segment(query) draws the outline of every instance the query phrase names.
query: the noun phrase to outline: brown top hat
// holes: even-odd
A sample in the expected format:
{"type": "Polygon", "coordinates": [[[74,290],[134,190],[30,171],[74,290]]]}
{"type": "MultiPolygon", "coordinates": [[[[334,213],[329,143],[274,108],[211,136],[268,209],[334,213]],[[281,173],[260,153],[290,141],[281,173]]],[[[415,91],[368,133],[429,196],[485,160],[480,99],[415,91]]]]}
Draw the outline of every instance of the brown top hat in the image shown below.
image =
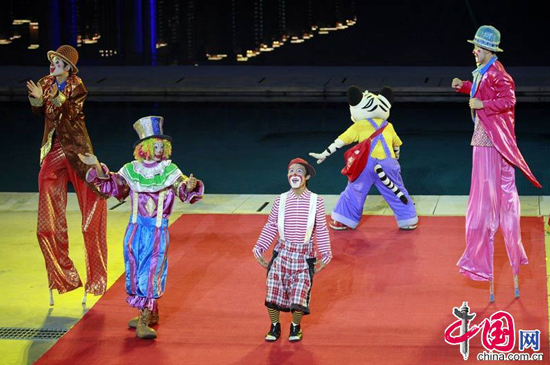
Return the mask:
{"type": "Polygon", "coordinates": [[[62,59],[66,62],[71,65],[74,74],[78,73],[78,69],[76,66],[79,58],[78,51],[73,47],[69,45],[62,45],[55,51],[49,51],[47,54],[49,61],[52,62],[52,57],[56,56],[62,59]]]}

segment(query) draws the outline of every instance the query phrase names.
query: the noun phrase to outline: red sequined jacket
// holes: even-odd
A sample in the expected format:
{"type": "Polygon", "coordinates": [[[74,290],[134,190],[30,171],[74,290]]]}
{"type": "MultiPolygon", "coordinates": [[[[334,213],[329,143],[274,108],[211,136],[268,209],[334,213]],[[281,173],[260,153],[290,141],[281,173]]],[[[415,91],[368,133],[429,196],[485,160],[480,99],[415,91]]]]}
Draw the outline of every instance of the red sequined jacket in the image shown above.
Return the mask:
{"type": "MultiPolygon", "coordinates": [[[[87,91],[81,79],[77,75],[72,75],[67,78],[64,90],[59,92],[57,96],[53,98],[46,97],[55,83],[55,76],[46,76],[39,80],[38,84],[42,89],[44,98],[39,100],[29,96],[33,113],[45,117],[45,125],[39,160],[41,164],[52,147],[54,135],[60,143],[70,165],[76,172],[77,176],[85,182],[86,173],[89,167],[80,161],[78,154],[93,153],[93,149],[86,126],[83,108],[87,95],[87,91]]],[[[88,184],[95,192],[99,194],[95,186],[88,184]]]]}

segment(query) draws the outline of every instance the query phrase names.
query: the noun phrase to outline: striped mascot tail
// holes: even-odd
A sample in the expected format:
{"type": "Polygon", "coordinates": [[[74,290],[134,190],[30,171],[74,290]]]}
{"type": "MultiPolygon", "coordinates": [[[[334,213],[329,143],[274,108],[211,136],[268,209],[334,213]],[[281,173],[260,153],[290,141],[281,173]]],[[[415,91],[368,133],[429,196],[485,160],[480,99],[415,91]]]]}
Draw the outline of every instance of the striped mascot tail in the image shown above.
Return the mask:
{"type": "Polygon", "coordinates": [[[408,199],[386,174],[380,164],[376,164],[374,167],[374,170],[384,185],[394,193],[405,205],[408,204],[408,199]]]}

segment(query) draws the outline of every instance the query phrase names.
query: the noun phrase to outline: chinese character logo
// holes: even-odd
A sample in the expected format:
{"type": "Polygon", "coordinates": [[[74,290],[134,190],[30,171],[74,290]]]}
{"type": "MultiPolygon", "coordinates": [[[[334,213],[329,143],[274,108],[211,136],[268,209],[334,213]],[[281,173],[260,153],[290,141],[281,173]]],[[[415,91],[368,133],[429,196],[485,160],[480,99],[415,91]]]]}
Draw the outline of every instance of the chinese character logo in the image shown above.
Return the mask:
{"type": "Polygon", "coordinates": [[[467,360],[469,355],[469,339],[477,334],[477,333],[482,327],[474,326],[469,330],[469,322],[474,319],[476,315],[475,313],[469,314],[470,309],[467,302],[464,302],[461,308],[454,307],[453,311],[453,315],[459,319],[448,326],[445,332],[445,341],[452,345],[460,345],[460,352],[465,360],[467,360]],[[460,336],[453,336],[453,332],[460,327],[460,336]]]}
{"type": "Polygon", "coordinates": [[[483,345],[488,351],[496,350],[500,352],[510,352],[514,348],[515,342],[515,338],[514,319],[510,314],[504,311],[498,311],[492,315],[489,319],[485,319],[479,327],[483,327],[482,340],[483,345]]]}
{"type": "MultiPolygon", "coordinates": [[[[479,325],[475,325],[470,328],[470,322],[476,317],[475,313],[470,314],[467,302],[463,302],[462,308],[453,308],[453,315],[458,319],[447,327],[444,333],[446,342],[452,345],[460,345],[460,352],[466,361],[469,355],[469,340],[482,330],[482,344],[488,351],[511,352],[515,345],[515,329],[513,317],[508,313],[504,311],[499,311],[495,313],[489,318],[482,321],[479,325]],[[457,335],[453,333],[460,327],[460,334],[457,335]]],[[[524,331],[525,333],[521,339],[525,348],[535,346],[538,348],[539,336],[532,333],[537,331],[524,331]]]]}
{"type": "Polygon", "coordinates": [[[540,347],[540,330],[519,330],[519,350],[524,352],[524,349],[530,348],[534,351],[539,351],[540,347]]]}

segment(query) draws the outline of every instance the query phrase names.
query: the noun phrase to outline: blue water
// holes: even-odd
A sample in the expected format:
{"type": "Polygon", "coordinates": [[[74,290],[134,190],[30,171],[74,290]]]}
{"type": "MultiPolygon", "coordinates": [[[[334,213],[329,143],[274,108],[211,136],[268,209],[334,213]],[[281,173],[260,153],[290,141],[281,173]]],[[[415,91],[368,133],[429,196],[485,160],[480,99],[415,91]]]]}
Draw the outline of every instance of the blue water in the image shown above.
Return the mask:
{"type": "MultiPolygon", "coordinates": [[[[90,103],[85,104],[87,125],[97,157],[114,171],[132,159],[132,145],[138,138],[132,127],[134,121],[145,115],[160,115],[165,117],[165,133],[173,137],[173,160],[185,174],[192,173],[205,182],[207,193],[234,193],[275,194],[287,189],[286,166],[290,159],[299,156],[310,159],[307,152],[320,152],[351,124],[347,104],[252,104],[114,103],[90,103]]],[[[467,195],[469,191],[472,147],[470,141],[473,128],[467,104],[403,104],[395,103],[390,119],[403,142],[400,161],[404,183],[412,195],[467,195]]],[[[32,114],[27,103],[0,103],[2,131],[0,141],[7,155],[3,162],[3,172],[0,176],[0,191],[36,192],[40,144],[43,131],[43,120],[32,114]]],[[[518,189],[521,195],[550,195],[549,159],[550,155],[550,125],[547,121],[545,104],[520,104],[516,110],[516,131],[520,148],[526,160],[544,188],[536,190],[519,171],[516,175],[518,189]]],[[[323,194],[339,194],[344,188],[347,180],[339,173],[344,164],[343,151],[339,151],[317,166],[317,175],[310,183],[310,189],[323,194]]]]}

